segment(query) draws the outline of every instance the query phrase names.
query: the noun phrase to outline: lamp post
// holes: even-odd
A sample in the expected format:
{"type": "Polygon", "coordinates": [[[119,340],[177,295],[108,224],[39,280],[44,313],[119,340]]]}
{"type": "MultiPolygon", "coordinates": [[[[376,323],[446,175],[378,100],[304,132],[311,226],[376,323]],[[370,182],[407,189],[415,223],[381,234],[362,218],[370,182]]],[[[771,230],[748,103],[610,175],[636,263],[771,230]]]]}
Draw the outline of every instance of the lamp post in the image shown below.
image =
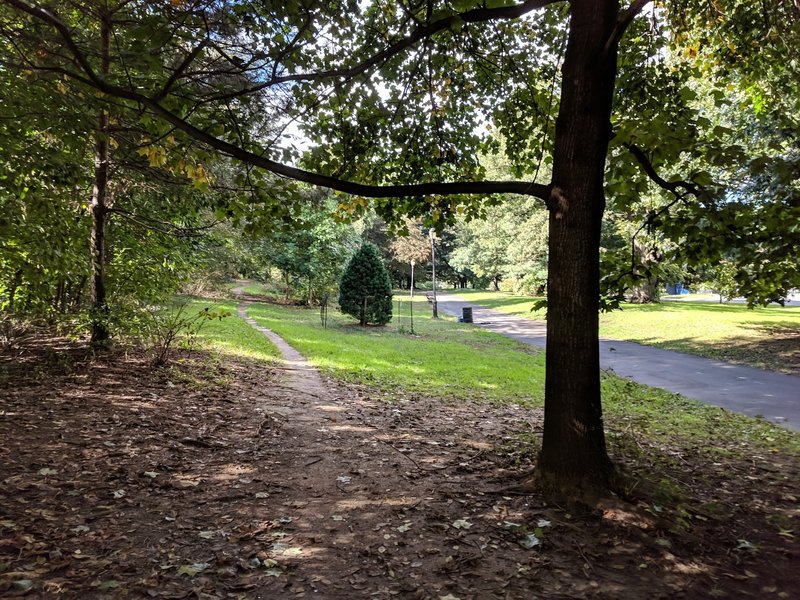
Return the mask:
{"type": "Polygon", "coordinates": [[[414,273],[415,259],[411,259],[411,277],[410,294],[411,300],[409,305],[410,307],[410,334],[414,335],[413,309],[414,285],[414,273]]]}
{"type": "Polygon", "coordinates": [[[415,259],[411,259],[411,274],[410,295],[410,296],[413,301],[414,293],[414,275],[415,259]]]}
{"type": "Polygon", "coordinates": [[[429,235],[431,242],[432,279],[433,296],[432,309],[432,317],[437,320],[438,317],[438,310],[436,292],[436,281],[435,258],[435,232],[432,227],[429,231],[429,235]]]}

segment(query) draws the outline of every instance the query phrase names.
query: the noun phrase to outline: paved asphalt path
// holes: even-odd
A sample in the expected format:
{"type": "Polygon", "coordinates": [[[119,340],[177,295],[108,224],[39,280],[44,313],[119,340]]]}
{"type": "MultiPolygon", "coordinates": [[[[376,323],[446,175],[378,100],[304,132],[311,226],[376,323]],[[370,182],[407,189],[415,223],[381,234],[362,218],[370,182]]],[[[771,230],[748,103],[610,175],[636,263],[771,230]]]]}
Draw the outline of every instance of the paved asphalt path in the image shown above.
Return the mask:
{"type": "MultiPolygon", "coordinates": [[[[710,404],[751,416],[758,416],[800,432],[800,377],[757,369],[641,345],[637,343],[602,339],[600,343],[601,368],[643,384],[664,389],[710,404]]],[[[545,347],[546,327],[545,322],[538,322],[484,308],[448,294],[437,293],[439,311],[461,317],[463,307],[472,307],[474,324],[534,346],[545,347]]]]}

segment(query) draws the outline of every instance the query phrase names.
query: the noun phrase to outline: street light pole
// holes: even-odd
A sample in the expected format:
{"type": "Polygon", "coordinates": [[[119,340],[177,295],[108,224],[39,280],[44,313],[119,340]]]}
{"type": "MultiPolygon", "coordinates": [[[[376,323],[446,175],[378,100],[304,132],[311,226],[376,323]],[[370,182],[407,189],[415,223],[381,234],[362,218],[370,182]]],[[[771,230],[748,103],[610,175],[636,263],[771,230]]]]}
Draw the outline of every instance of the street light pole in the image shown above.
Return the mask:
{"type": "Polygon", "coordinates": [[[433,297],[432,310],[432,316],[434,319],[438,319],[438,310],[436,292],[436,281],[435,258],[435,231],[431,228],[429,232],[431,243],[432,276],[433,297]]]}
{"type": "Polygon", "coordinates": [[[412,259],[410,265],[411,263],[411,275],[410,296],[413,301],[414,293],[414,275],[415,259],[412,259]]]}

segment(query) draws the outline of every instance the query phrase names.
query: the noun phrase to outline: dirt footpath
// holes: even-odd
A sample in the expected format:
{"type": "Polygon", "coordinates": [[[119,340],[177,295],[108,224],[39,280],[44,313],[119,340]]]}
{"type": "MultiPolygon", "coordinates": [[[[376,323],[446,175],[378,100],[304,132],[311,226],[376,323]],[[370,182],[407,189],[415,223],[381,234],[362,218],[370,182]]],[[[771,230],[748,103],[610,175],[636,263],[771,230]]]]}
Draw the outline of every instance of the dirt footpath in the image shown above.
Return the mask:
{"type": "Polygon", "coordinates": [[[452,599],[790,597],[797,591],[797,544],[794,532],[798,492],[797,463],[790,457],[770,456],[769,469],[761,462],[707,464],[701,449],[681,450],[681,471],[654,475],[683,481],[696,500],[675,513],[668,504],[610,502],[592,512],[547,505],[534,495],[509,492],[533,460],[542,415],[536,410],[414,397],[389,402],[372,389],[333,383],[300,363],[273,366],[194,353],[164,369],[152,369],[135,353],[92,358],[85,349],[56,338],[39,340],[2,356],[0,404],[0,595],[42,598],[373,598],[452,599]]]}

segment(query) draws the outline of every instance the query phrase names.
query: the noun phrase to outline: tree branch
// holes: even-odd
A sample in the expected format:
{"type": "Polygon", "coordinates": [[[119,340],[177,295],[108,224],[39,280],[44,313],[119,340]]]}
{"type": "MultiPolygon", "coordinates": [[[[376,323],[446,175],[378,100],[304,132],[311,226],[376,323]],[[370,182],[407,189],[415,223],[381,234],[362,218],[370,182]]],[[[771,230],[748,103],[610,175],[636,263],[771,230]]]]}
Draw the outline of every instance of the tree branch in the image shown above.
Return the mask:
{"type": "MultiPolygon", "coordinates": [[[[438,182],[398,185],[366,185],[308,171],[277,162],[220,139],[198,128],[160,104],[158,100],[128,89],[108,83],[105,78],[97,74],[73,38],[70,29],[56,15],[42,8],[29,5],[22,0],[2,0],[8,4],[54,27],[63,39],[67,47],[84,73],[85,77],[66,69],[45,67],[45,69],[65,74],[112,97],[133,101],[148,109],[157,116],[194,139],[224,154],[246,163],[262,168],[277,175],[298,181],[354,195],[373,198],[412,197],[416,196],[509,193],[534,196],[546,200],[550,193],[550,186],[531,182],[509,181],[484,181],[438,182]]],[[[463,14],[470,15],[472,20],[487,20],[491,18],[515,18],[533,9],[564,0],[528,0],[523,4],[495,9],[477,9],[463,14]]],[[[452,24],[456,17],[442,20],[452,24]]]]}
{"type": "Polygon", "coordinates": [[[639,163],[646,175],[661,188],[670,192],[676,196],[678,200],[682,200],[686,195],[691,194],[697,197],[701,197],[701,191],[694,183],[682,180],[674,181],[668,181],[662,178],[656,171],[650,160],[642,149],[633,143],[625,143],[624,145],[633,155],[639,163]],[[683,189],[683,193],[679,193],[679,189],[683,189]]]}
{"type": "Polygon", "coordinates": [[[120,208],[116,207],[107,210],[107,212],[117,214],[142,227],[167,235],[172,235],[178,237],[197,237],[201,236],[203,232],[212,228],[222,222],[217,220],[205,225],[194,227],[183,227],[164,221],[150,217],[142,216],[120,208]]]}
{"type": "MultiPolygon", "coordinates": [[[[459,23],[473,23],[497,20],[516,19],[532,11],[564,0],[525,0],[522,4],[495,8],[480,8],[442,18],[427,25],[420,25],[407,36],[395,42],[380,52],[351,67],[328,70],[314,73],[310,72],[279,76],[274,75],[262,83],[227,94],[220,94],[216,99],[225,99],[253,93],[278,85],[287,83],[323,81],[330,79],[340,79],[349,80],[370,70],[417,43],[441,31],[446,30],[459,23]]],[[[16,3],[20,0],[8,0],[16,3]]]]}
{"type": "Polygon", "coordinates": [[[644,7],[653,0],[633,0],[627,9],[620,15],[616,25],[605,45],[604,52],[606,54],[614,47],[618,44],[624,33],[635,17],[642,11],[644,7]]]}
{"type": "Polygon", "coordinates": [[[169,92],[175,83],[208,44],[208,38],[204,38],[184,59],[171,75],[160,91],[154,96],[154,100],[159,101],[163,99],[169,92]]]}

